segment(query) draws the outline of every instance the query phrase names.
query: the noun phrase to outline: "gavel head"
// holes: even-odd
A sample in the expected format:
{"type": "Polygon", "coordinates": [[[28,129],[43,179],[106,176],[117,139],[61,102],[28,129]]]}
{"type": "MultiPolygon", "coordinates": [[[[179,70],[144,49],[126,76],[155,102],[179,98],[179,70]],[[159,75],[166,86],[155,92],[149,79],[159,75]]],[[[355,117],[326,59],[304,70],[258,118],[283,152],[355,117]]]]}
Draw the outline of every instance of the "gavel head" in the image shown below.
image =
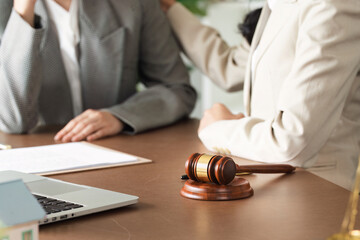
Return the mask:
{"type": "Polygon", "coordinates": [[[185,171],[188,177],[194,181],[205,182],[211,182],[222,185],[225,185],[229,183],[235,178],[236,172],[236,165],[234,161],[230,158],[217,155],[208,155],[195,153],[190,156],[186,162],[185,167],[185,171]]]}

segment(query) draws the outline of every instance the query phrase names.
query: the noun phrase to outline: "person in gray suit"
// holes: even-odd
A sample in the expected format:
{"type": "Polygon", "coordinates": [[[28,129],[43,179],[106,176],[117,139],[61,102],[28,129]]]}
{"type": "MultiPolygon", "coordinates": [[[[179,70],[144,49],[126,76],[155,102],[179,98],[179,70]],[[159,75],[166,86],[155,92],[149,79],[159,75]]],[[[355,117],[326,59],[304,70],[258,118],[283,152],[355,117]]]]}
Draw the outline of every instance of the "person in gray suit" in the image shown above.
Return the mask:
{"type": "Polygon", "coordinates": [[[162,12],[157,0],[0,0],[0,130],[9,133],[27,133],[38,125],[67,124],[64,128],[56,134],[55,140],[66,142],[85,140],[89,141],[123,132],[135,133],[170,124],[186,116],[192,111],[197,94],[190,85],[187,71],[180,58],[178,49],[165,16],[162,12]],[[142,91],[137,90],[137,84],[140,80],[147,88],[142,91]]]}

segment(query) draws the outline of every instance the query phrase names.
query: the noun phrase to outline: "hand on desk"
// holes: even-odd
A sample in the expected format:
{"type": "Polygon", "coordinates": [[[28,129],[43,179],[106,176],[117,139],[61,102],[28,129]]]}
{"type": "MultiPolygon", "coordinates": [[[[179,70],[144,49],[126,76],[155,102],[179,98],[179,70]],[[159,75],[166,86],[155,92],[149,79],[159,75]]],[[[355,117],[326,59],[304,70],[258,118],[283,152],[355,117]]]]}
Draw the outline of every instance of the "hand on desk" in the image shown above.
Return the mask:
{"type": "Polygon", "coordinates": [[[235,114],[231,113],[229,109],[225,106],[222,104],[218,103],[211,106],[213,107],[205,111],[200,123],[198,131],[199,132],[203,129],[215,122],[223,120],[229,120],[240,119],[245,117],[243,113],[235,114]]]}
{"type": "Polygon", "coordinates": [[[68,142],[75,142],[85,140],[90,141],[94,140],[108,136],[115,135],[122,131],[124,127],[124,124],[110,113],[96,110],[89,109],[84,112],[72,120],[61,130],[57,133],[54,139],[57,141],[68,142]]]}

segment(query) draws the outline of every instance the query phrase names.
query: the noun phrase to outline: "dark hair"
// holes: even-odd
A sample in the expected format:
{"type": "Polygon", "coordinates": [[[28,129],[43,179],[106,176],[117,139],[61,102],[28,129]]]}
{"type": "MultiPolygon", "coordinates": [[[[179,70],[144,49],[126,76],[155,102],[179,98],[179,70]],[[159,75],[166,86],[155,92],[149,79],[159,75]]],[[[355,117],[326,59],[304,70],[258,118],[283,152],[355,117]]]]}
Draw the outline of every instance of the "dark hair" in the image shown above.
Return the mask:
{"type": "Polygon", "coordinates": [[[248,13],[245,17],[244,22],[238,25],[238,27],[241,33],[245,38],[250,45],[252,41],[256,27],[257,24],[261,13],[262,8],[258,8],[248,13]]]}

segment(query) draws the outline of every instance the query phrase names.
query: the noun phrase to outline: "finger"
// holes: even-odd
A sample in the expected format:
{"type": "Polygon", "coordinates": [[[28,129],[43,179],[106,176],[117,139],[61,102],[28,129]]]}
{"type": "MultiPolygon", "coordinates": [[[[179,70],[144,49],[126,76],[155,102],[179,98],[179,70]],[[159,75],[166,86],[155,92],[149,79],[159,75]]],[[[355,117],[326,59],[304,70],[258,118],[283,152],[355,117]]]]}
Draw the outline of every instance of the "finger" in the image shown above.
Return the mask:
{"type": "Polygon", "coordinates": [[[62,140],[62,139],[68,132],[72,130],[72,129],[75,125],[76,124],[72,119],[68,124],[57,133],[54,138],[57,142],[57,140],[62,140]]]}
{"type": "Polygon", "coordinates": [[[74,133],[73,132],[75,127],[76,127],[78,123],[72,120],[64,129],[55,136],[55,140],[58,140],[64,142],[69,142],[74,133]]]}
{"type": "Polygon", "coordinates": [[[88,125],[81,131],[74,135],[71,139],[72,142],[80,141],[86,139],[87,137],[95,132],[100,129],[100,125],[98,124],[91,124],[89,125],[88,125]]]}
{"type": "MultiPolygon", "coordinates": [[[[86,131],[92,130],[93,133],[96,129],[102,128],[101,127],[100,123],[101,124],[97,119],[93,119],[89,118],[90,119],[86,119],[81,122],[80,122],[69,132],[65,135],[62,139],[63,142],[67,142],[74,141],[73,138],[77,136],[78,134],[82,133],[82,131],[87,128],[87,130],[86,131]],[[86,127],[90,126],[92,127],[88,128],[86,127]]],[[[82,137],[80,136],[79,136],[80,138],[82,137]]],[[[79,141],[78,139],[77,141],[79,141]]]]}
{"type": "Polygon", "coordinates": [[[70,121],[66,126],[57,133],[54,138],[56,140],[63,140],[61,139],[71,131],[73,130],[73,129],[78,123],[79,122],[86,118],[90,114],[86,111],[70,121]]]}
{"type": "Polygon", "coordinates": [[[244,118],[246,116],[242,113],[239,113],[234,116],[238,119],[244,118]]]}
{"type": "Polygon", "coordinates": [[[89,117],[83,119],[76,124],[71,131],[75,135],[79,133],[84,129],[90,125],[98,125],[100,121],[100,119],[91,116],[87,116],[89,117]]]}
{"type": "Polygon", "coordinates": [[[104,129],[100,129],[94,133],[90,135],[86,138],[88,142],[89,141],[93,141],[104,137],[107,136],[106,131],[105,133],[104,129]]]}
{"type": "Polygon", "coordinates": [[[55,140],[59,140],[65,142],[69,142],[73,136],[81,131],[84,127],[91,122],[97,121],[100,119],[96,119],[100,116],[96,113],[99,111],[89,109],[84,112],[72,120],[55,136],[55,140]]]}
{"type": "Polygon", "coordinates": [[[213,109],[209,109],[205,110],[203,114],[202,119],[205,119],[211,117],[213,113],[213,109]]]}

